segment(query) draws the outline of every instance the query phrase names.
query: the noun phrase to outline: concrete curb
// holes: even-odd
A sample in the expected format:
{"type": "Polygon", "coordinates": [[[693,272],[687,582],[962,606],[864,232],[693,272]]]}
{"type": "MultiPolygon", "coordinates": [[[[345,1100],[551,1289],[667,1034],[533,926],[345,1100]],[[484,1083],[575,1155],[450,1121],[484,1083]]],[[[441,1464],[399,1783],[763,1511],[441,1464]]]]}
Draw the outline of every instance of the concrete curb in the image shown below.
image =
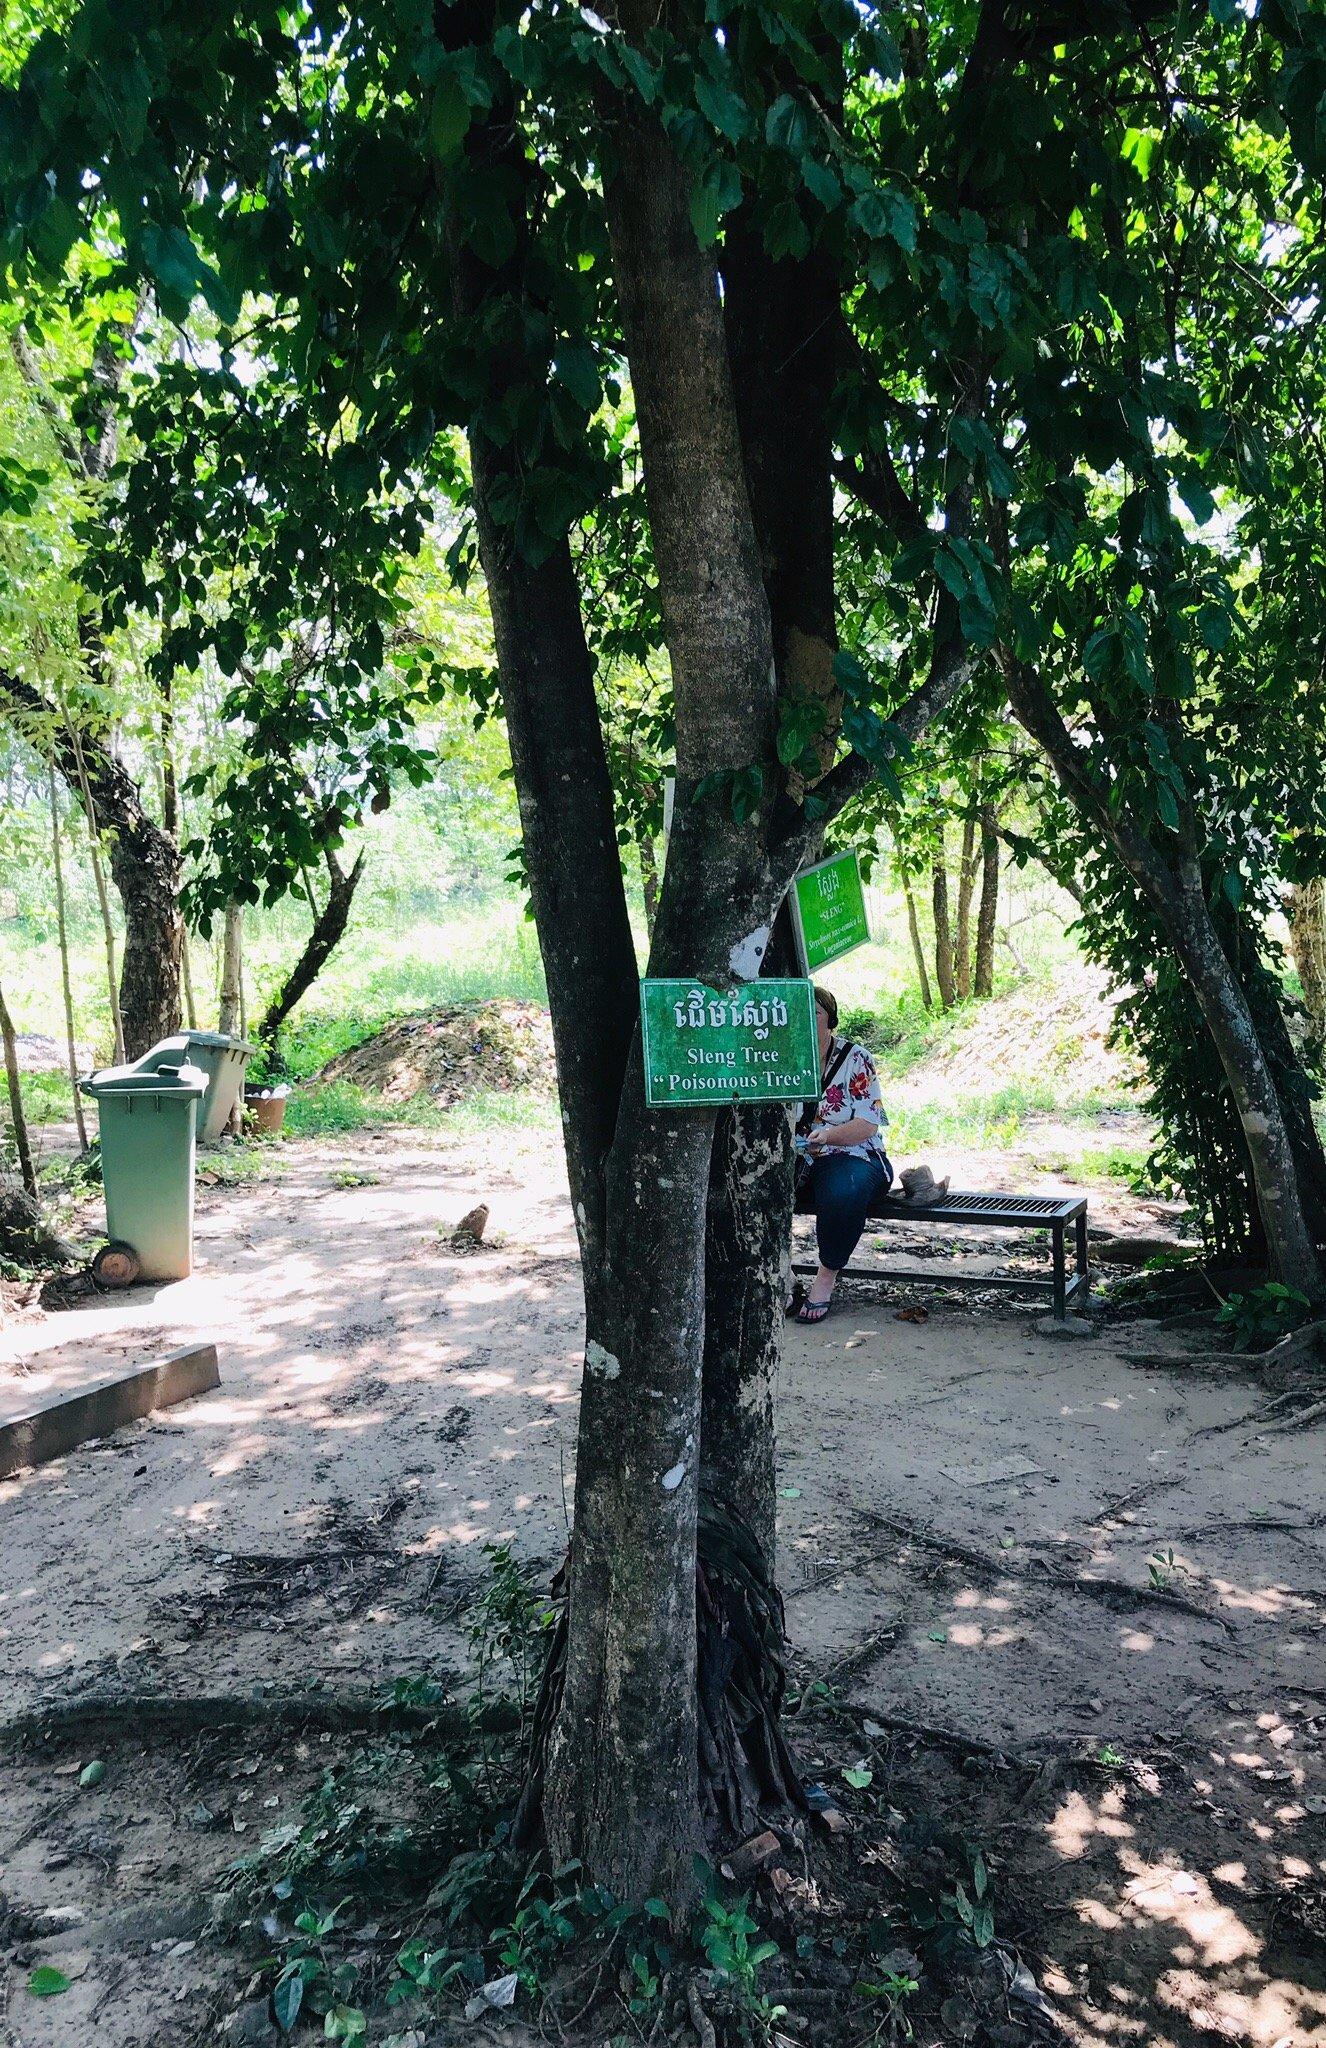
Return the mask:
{"type": "Polygon", "coordinates": [[[24,1467],[44,1464],[95,1438],[99,1438],[128,1423],[220,1386],[216,1346],[210,1344],[183,1349],[128,1372],[105,1377],[73,1391],[52,1395],[33,1405],[0,1413],[0,1479],[24,1467]]]}

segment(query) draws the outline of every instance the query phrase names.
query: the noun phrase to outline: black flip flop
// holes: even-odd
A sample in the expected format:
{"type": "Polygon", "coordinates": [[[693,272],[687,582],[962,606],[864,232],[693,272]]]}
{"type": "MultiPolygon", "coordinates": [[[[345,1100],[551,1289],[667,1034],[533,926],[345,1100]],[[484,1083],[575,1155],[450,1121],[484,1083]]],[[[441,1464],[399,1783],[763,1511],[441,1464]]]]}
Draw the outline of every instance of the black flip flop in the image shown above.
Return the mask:
{"type": "Polygon", "coordinates": [[[797,1311],[795,1320],[806,1326],[814,1326],[823,1322],[832,1311],[834,1305],[832,1297],[823,1303],[813,1303],[807,1297],[801,1304],[797,1311]]]}

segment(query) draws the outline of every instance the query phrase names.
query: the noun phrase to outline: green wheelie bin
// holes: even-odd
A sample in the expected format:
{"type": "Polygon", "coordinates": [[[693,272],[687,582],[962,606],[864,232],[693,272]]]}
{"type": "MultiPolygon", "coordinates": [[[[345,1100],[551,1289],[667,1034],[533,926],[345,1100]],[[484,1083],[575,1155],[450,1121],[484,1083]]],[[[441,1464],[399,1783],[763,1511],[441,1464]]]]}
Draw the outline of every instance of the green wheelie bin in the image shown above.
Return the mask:
{"type": "Polygon", "coordinates": [[[80,1085],[98,1107],[102,1167],[109,1243],[94,1259],[93,1274],[105,1285],[124,1286],[139,1278],[164,1281],[186,1278],[191,1273],[196,1117],[209,1082],[205,1072],[183,1060],[178,1049],[166,1040],[132,1064],[98,1071],[80,1085]]]}
{"type": "Polygon", "coordinates": [[[169,1048],[171,1059],[177,1058],[202,1070],[209,1083],[205,1094],[198,1103],[195,1115],[198,1144],[214,1144],[221,1136],[242,1093],[244,1071],[258,1048],[236,1037],[218,1032],[184,1029],[153,1048],[149,1058],[169,1048]]]}

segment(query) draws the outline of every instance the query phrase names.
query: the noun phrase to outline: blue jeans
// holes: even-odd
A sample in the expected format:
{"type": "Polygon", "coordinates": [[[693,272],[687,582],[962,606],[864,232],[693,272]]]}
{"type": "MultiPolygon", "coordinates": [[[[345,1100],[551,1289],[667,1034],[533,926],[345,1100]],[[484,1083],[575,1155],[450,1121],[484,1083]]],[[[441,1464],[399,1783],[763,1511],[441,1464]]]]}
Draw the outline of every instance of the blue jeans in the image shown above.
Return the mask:
{"type": "Polygon", "coordinates": [[[816,1214],[819,1260],[826,1269],[837,1272],[847,1266],[863,1232],[869,1203],[892,1184],[892,1167],[886,1159],[828,1155],[813,1161],[798,1193],[797,1209],[816,1214]]]}

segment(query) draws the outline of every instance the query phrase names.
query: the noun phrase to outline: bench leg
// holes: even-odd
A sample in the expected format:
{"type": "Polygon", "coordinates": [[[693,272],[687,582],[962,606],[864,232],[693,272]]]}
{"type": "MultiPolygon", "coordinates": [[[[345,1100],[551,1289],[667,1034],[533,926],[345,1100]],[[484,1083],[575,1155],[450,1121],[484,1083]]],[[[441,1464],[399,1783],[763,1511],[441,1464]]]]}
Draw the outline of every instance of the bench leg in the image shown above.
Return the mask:
{"type": "Polygon", "coordinates": [[[1085,1211],[1075,1219],[1075,1270],[1081,1285],[1079,1291],[1084,1298],[1089,1292],[1090,1282],[1088,1258],[1087,1218],[1085,1211]]]}
{"type": "Polygon", "coordinates": [[[1063,1322],[1066,1316],[1066,1286],[1064,1225],[1058,1224],[1053,1227],[1053,1314],[1056,1320],[1063,1322]]]}

